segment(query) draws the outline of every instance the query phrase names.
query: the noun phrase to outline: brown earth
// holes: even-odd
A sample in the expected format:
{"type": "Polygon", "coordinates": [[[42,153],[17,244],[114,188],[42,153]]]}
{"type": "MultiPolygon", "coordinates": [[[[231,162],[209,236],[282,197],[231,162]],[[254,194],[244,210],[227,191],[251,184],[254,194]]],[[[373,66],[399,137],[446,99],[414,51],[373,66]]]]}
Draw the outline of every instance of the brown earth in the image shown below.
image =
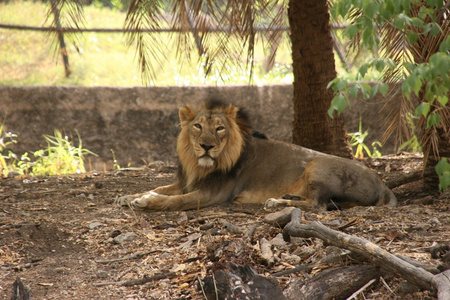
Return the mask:
{"type": "MultiPolygon", "coordinates": [[[[325,256],[329,249],[322,241],[315,239],[298,239],[295,243],[281,244],[271,243],[276,259],[275,265],[267,266],[261,257],[258,245],[262,238],[272,241],[282,230],[263,222],[263,218],[268,212],[259,206],[241,207],[218,207],[186,212],[155,212],[135,211],[115,206],[114,199],[119,195],[142,192],[173,181],[175,168],[163,166],[139,170],[123,170],[80,175],[0,179],[0,299],[11,299],[13,281],[19,276],[32,291],[33,299],[204,299],[199,281],[227,261],[243,264],[251,263],[261,275],[267,276],[289,268],[296,264],[288,259],[289,255],[299,253],[299,249],[306,249],[308,254],[299,255],[301,265],[314,262],[325,256]],[[244,231],[252,225],[258,226],[249,243],[242,243],[242,233],[226,224],[225,220],[244,231]],[[113,238],[128,232],[135,233],[134,239],[118,243],[113,238]],[[222,256],[216,257],[210,253],[222,246],[222,256]],[[147,283],[131,281],[148,278],[147,283]],[[236,245],[242,245],[245,249],[235,250],[236,245]]],[[[448,245],[450,240],[450,199],[449,192],[439,194],[425,189],[420,180],[393,189],[401,204],[395,209],[380,207],[359,207],[347,210],[317,213],[305,212],[306,219],[317,220],[333,228],[355,219],[356,223],[342,231],[371,241],[392,253],[406,256],[427,264],[442,265],[441,259],[431,257],[430,249],[440,245],[448,245]]],[[[363,292],[365,299],[434,299],[434,295],[427,291],[420,291],[395,274],[383,272],[380,280],[363,292]]],[[[409,155],[398,157],[386,157],[367,161],[368,165],[387,179],[421,169],[421,157],[409,155]]],[[[283,288],[297,278],[307,278],[335,266],[362,263],[353,261],[342,261],[332,266],[320,265],[297,273],[276,278],[283,288]]]]}

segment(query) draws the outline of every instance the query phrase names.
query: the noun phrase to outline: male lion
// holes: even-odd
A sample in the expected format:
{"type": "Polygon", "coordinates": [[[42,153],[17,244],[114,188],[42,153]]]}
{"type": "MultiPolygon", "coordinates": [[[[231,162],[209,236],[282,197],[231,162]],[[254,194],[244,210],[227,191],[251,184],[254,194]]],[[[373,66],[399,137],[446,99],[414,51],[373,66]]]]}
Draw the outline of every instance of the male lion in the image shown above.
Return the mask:
{"type": "Polygon", "coordinates": [[[324,208],[331,201],[341,207],[380,205],[397,206],[397,201],[394,195],[373,172],[359,162],[322,153],[291,144],[268,139],[262,134],[253,131],[249,124],[248,118],[243,110],[230,104],[215,100],[205,101],[203,107],[195,109],[188,105],[181,107],[178,112],[182,127],[176,144],[180,163],[176,183],[160,187],[148,192],[120,197],[117,201],[119,205],[129,205],[136,208],[144,208],[152,210],[187,210],[228,203],[265,203],[267,199],[287,194],[300,196],[301,201],[285,200],[272,200],[268,201],[283,201],[305,209],[324,208]]]}

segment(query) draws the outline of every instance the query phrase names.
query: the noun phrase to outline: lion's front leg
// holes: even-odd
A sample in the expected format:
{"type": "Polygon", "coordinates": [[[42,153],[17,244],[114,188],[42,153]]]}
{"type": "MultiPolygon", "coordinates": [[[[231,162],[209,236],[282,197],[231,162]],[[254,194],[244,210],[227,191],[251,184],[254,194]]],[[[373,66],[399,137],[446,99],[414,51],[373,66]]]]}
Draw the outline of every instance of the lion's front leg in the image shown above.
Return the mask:
{"type": "Polygon", "coordinates": [[[168,210],[188,210],[206,207],[215,203],[214,198],[208,197],[199,191],[198,190],[187,194],[177,195],[164,195],[151,191],[147,193],[121,197],[117,200],[119,205],[129,206],[133,208],[146,209],[157,211],[168,210]]]}
{"type": "Polygon", "coordinates": [[[121,206],[128,206],[138,208],[145,208],[149,205],[159,200],[165,200],[163,196],[168,195],[178,195],[182,193],[182,189],[180,187],[178,183],[175,183],[170,185],[162,186],[148,192],[123,196],[118,198],[115,203],[121,206]],[[149,200],[152,199],[152,201],[149,200]]]}

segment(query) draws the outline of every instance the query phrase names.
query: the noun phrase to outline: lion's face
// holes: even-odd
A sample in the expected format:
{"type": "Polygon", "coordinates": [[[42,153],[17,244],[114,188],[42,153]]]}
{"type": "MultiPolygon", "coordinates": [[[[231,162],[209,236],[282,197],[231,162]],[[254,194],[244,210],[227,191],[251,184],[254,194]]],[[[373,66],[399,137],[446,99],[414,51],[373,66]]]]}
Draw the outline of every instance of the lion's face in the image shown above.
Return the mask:
{"type": "Polygon", "coordinates": [[[226,118],[222,112],[208,111],[200,111],[197,115],[189,124],[189,141],[191,145],[198,162],[198,165],[205,168],[212,168],[216,163],[228,141],[230,127],[226,118]]]}
{"type": "Polygon", "coordinates": [[[181,131],[178,138],[177,145],[178,155],[186,177],[187,186],[189,186],[198,180],[217,170],[224,172],[231,170],[238,160],[244,148],[245,140],[243,133],[248,134],[243,124],[245,123],[238,114],[239,109],[231,105],[223,105],[211,107],[202,107],[198,109],[194,109],[187,105],[180,108],[179,113],[181,124],[181,131]]]}

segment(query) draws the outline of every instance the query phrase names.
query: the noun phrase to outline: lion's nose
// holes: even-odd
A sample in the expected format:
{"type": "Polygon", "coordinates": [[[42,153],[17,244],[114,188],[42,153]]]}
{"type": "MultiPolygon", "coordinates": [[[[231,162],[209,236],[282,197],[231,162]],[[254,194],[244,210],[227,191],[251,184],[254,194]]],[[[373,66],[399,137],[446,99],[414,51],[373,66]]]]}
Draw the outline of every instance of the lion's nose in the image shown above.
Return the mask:
{"type": "Polygon", "coordinates": [[[213,148],[214,146],[215,145],[207,144],[202,144],[204,143],[200,144],[201,147],[206,151],[207,151],[213,148]]]}

